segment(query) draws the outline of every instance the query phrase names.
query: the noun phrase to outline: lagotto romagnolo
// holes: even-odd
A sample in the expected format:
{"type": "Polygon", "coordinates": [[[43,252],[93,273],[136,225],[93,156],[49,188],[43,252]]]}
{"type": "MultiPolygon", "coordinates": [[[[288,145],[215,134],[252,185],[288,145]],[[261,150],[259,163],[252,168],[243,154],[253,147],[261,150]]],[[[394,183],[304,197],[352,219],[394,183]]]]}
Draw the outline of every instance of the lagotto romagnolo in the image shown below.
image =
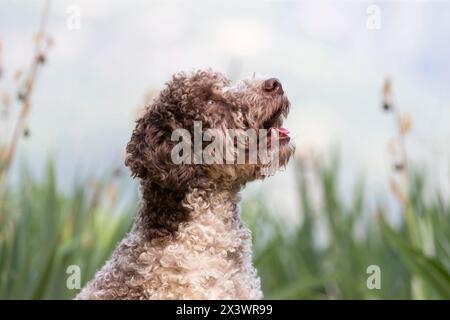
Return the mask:
{"type": "Polygon", "coordinates": [[[200,70],[188,73],[180,72],[174,75],[138,120],[126,149],[127,153],[125,164],[140,181],[140,207],[131,230],[118,245],[111,257],[75,298],[80,299],[259,299],[263,297],[257,272],[252,264],[251,233],[243,224],[238,207],[239,193],[246,183],[266,176],[262,171],[264,165],[259,162],[253,163],[174,163],[170,153],[177,143],[171,139],[173,131],[183,128],[193,136],[194,122],[201,122],[203,130],[253,129],[279,133],[279,146],[276,150],[278,167],[285,166],[294,150],[286,130],[282,128],[283,118],[288,114],[289,102],[279,80],[273,78],[251,77],[233,85],[223,74],[209,70],[200,70]]]}

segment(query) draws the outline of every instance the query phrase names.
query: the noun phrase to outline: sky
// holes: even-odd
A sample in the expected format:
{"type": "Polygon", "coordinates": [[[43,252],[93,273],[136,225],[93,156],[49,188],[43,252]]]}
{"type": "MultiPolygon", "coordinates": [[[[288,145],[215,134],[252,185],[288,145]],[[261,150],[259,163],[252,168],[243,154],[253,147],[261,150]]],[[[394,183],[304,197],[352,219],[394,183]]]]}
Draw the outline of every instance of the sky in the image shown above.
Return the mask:
{"type": "MultiPolygon", "coordinates": [[[[291,132],[299,154],[317,153],[329,157],[333,149],[339,148],[342,166],[342,197],[350,197],[356,180],[363,175],[369,192],[368,199],[374,203],[389,196],[389,175],[393,166],[385,145],[395,133],[393,118],[381,110],[381,90],[384,78],[388,75],[392,78],[397,105],[402,112],[412,114],[412,132],[407,138],[407,148],[411,162],[427,170],[431,183],[450,194],[450,89],[450,2],[438,1],[150,1],[62,0],[52,2],[47,28],[55,42],[37,79],[28,125],[32,136],[20,142],[19,158],[15,160],[14,172],[18,173],[20,160],[24,158],[38,175],[50,155],[57,159],[59,183],[67,186],[80,174],[100,174],[123,164],[124,149],[131,133],[138,108],[142,107],[146,92],[159,90],[174,72],[209,67],[223,72],[236,81],[255,73],[280,78],[293,107],[285,125],[291,132]],[[72,29],[68,24],[74,8],[80,12],[80,28],[72,29]]],[[[0,38],[3,44],[1,63],[7,68],[0,82],[0,94],[14,90],[13,75],[16,69],[28,67],[44,1],[4,0],[0,3],[0,38]]],[[[280,174],[261,183],[253,183],[247,192],[254,193],[279,191],[273,199],[278,210],[294,214],[297,209],[292,163],[280,174]]],[[[0,121],[0,140],[7,136],[10,124],[0,121]]]]}

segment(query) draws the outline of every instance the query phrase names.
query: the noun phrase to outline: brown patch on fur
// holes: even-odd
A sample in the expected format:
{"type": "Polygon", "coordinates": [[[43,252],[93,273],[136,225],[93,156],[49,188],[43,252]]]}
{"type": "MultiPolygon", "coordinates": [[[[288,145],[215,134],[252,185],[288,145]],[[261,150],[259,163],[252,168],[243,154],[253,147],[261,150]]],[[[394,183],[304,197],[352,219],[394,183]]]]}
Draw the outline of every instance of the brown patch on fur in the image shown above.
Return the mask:
{"type": "Polygon", "coordinates": [[[136,218],[134,225],[136,229],[141,229],[142,233],[146,235],[148,239],[168,237],[172,237],[178,229],[179,222],[188,221],[189,213],[187,209],[182,206],[182,201],[185,197],[185,192],[172,190],[168,189],[164,189],[155,183],[149,180],[145,180],[141,182],[142,201],[142,205],[136,218]]]}

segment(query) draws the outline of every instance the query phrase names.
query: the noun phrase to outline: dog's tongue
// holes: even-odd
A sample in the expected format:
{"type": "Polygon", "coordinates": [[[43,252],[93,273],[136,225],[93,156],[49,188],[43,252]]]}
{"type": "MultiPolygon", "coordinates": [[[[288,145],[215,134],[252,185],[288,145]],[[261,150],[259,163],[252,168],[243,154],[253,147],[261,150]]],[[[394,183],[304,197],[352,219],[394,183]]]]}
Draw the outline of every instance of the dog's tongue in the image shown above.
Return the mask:
{"type": "Polygon", "coordinates": [[[290,133],[287,129],[283,128],[275,127],[271,127],[269,131],[269,135],[271,135],[272,130],[273,130],[277,131],[279,138],[282,138],[289,137],[289,133],[290,133]]]}
{"type": "Polygon", "coordinates": [[[280,137],[288,137],[290,132],[287,129],[283,128],[275,128],[275,129],[278,133],[280,137]]]}

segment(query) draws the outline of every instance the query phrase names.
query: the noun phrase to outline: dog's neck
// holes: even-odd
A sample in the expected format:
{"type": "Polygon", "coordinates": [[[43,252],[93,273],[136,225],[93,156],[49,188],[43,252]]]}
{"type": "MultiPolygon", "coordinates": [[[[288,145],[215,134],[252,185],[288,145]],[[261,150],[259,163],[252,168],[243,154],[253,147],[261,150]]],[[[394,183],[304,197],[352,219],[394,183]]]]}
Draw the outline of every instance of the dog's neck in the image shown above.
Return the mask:
{"type": "Polygon", "coordinates": [[[197,188],[187,191],[176,191],[163,188],[151,181],[142,180],[141,183],[141,190],[142,196],[140,209],[134,223],[133,230],[142,233],[149,239],[166,239],[174,236],[182,223],[204,221],[204,215],[211,219],[221,221],[226,224],[233,222],[238,227],[240,227],[240,219],[238,207],[238,203],[240,199],[239,190],[219,189],[203,189],[197,188]]]}
{"type": "Polygon", "coordinates": [[[204,220],[205,216],[209,219],[217,221],[226,224],[233,220],[240,220],[238,205],[240,198],[238,191],[224,190],[207,190],[195,189],[187,193],[182,205],[190,212],[190,220],[198,222],[204,220]]]}

